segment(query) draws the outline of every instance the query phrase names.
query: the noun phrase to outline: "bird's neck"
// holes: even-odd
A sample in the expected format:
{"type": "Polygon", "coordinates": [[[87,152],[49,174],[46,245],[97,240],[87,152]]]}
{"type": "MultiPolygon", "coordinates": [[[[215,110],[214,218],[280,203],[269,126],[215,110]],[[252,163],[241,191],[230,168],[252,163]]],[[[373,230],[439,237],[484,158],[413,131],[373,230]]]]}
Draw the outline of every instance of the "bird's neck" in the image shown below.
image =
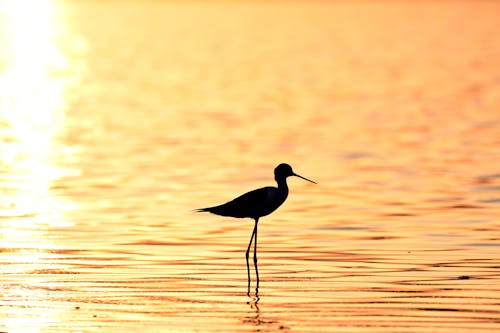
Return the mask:
{"type": "Polygon", "coordinates": [[[276,181],[278,185],[278,189],[284,192],[288,193],[288,187],[287,185],[286,178],[276,178],[276,181]]]}

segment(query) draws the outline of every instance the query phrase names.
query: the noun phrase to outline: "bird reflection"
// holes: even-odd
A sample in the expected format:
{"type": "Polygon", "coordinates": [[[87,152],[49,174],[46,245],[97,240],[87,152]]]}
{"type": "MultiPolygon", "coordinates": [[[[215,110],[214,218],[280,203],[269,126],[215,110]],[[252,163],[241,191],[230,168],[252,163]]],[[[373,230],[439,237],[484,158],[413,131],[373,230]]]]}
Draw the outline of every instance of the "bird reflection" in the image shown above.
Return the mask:
{"type": "Polygon", "coordinates": [[[253,296],[247,296],[251,299],[246,303],[249,304],[251,309],[255,309],[258,313],[260,309],[259,308],[258,301],[259,303],[260,297],[258,295],[258,291],[256,291],[256,295],[252,297],[253,296]]]}
{"type": "Polygon", "coordinates": [[[315,182],[299,175],[294,172],[291,166],[285,163],[281,163],[275,168],[274,173],[278,187],[265,187],[248,192],[224,204],[211,207],[196,209],[195,212],[209,212],[217,215],[234,217],[239,218],[252,218],[255,222],[252,234],[246,252],[246,258],[248,282],[247,295],[250,296],[250,289],[251,281],[250,274],[249,255],[252,244],[254,244],[254,254],[253,259],[256,278],[256,284],[255,295],[258,299],[258,292],[260,279],[259,277],[257,261],[257,231],[259,218],[270,214],[283,204],[288,195],[287,177],[293,176],[298,177],[313,183],[315,182]]]}
{"type": "Polygon", "coordinates": [[[289,331],[289,327],[282,324],[276,319],[269,318],[269,316],[265,316],[261,310],[259,306],[260,297],[255,295],[250,297],[250,300],[246,302],[250,307],[250,311],[248,315],[241,320],[245,324],[252,324],[255,328],[254,332],[260,332],[264,327],[262,326],[267,326],[266,328],[269,330],[276,331],[285,332],[289,331]]]}

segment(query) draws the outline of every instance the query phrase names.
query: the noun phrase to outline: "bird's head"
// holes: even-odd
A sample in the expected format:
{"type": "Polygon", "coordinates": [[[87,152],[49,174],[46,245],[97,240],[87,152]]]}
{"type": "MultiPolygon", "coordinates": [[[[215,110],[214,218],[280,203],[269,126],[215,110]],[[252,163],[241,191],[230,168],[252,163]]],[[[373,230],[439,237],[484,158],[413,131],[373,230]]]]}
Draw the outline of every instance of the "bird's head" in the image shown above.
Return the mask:
{"type": "Polygon", "coordinates": [[[290,176],[295,176],[316,184],[316,182],[301,176],[295,173],[294,173],[292,168],[289,164],[283,163],[281,163],[276,167],[274,171],[276,181],[277,180],[283,178],[285,179],[290,176]]]}

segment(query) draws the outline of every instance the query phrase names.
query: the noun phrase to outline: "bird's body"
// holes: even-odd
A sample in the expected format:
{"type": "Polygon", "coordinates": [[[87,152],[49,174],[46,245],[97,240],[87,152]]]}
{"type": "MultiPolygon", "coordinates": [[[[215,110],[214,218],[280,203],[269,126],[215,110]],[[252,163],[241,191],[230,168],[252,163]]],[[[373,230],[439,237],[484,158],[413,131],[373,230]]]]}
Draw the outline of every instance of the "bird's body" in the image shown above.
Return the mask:
{"type": "Polygon", "coordinates": [[[248,274],[248,295],[250,292],[250,272],[248,262],[249,253],[252,242],[255,236],[254,251],[254,261],[257,278],[257,284],[256,293],[258,289],[259,280],[258,275],[256,250],[257,246],[257,227],[259,218],[270,214],[283,204],[288,195],[288,187],[285,179],[290,176],[296,176],[311,182],[315,182],[294,173],[290,165],[283,163],[275,168],[274,172],[276,181],[278,185],[277,187],[265,187],[248,192],[228,202],[221,205],[211,207],[196,209],[195,212],[209,212],[218,215],[239,218],[251,218],[255,220],[255,225],[246,254],[248,274]]]}
{"type": "MultiPolygon", "coordinates": [[[[212,207],[203,208],[196,211],[204,211],[223,216],[228,216],[238,218],[251,218],[256,219],[260,217],[268,215],[277,209],[286,199],[288,195],[288,188],[270,187],[264,187],[246,193],[224,204],[212,207]]],[[[286,187],[286,182],[284,186],[286,187]]]]}

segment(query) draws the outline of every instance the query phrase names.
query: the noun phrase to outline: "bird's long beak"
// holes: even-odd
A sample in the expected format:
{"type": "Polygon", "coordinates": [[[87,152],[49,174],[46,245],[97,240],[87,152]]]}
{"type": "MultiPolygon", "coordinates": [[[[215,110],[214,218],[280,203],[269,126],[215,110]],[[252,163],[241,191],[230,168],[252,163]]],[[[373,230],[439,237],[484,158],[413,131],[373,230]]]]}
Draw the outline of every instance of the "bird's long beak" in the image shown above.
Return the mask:
{"type": "Polygon", "coordinates": [[[316,182],[301,176],[297,174],[293,173],[293,176],[295,176],[303,179],[307,181],[311,182],[315,184],[317,184],[316,182]]]}

